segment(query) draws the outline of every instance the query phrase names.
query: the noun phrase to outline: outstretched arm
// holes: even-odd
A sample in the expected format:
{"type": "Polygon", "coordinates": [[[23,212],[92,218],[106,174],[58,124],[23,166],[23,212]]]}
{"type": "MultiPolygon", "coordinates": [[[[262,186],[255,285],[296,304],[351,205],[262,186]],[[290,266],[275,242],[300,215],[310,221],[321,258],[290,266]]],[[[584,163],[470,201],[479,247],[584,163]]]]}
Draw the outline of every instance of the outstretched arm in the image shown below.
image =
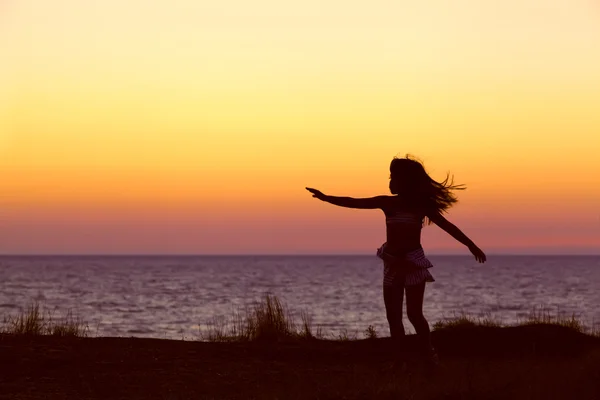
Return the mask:
{"type": "Polygon", "coordinates": [[[319,191],[315,189],[306,187],[306,189],[313,194],[313,197],[332,204],[338,206],[350,208],[365,209],[371,209],[382,208],[386,202],[387,196],[379,196],[368,198],[360,198],[344,197],[330,196],[326,195],[319,191]]]}
{"type": "Polygon", "coordinates": [[[480,263],[486,262],[486,256],[483,251],[476,246],[474,242],[470,239],[456,226],[449,221],[438,212],[435,212],[427,215],[428,218],[455,239],[461,243],[468,247],[471,252],[480,263]]]}

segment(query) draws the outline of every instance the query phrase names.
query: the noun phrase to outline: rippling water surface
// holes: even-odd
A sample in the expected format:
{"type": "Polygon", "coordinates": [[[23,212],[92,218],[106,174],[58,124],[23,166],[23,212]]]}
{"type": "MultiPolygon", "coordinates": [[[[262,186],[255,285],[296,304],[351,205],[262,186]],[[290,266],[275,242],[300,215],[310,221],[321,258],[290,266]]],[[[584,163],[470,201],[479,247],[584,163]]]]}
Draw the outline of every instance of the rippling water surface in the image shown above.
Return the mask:
{"type": "MultiPolygon", "coordinates": [[[[388,335],[381,290],[382,264],[373,256],[298,256],[98,257],[94,256],[46,257],[0,257],[0,315],[14,315],[36,300],[46,309],[61,315],[70,310],[88,322],[92,336],[139,336],[195,339],[216,316],[229,316],[270,292],[284,301],[294,315],[306,310],[313,317],[314,326],[321,326],[325,333],[336,335],[344,331],[361,334],[368,325],[373,325],[384,335],[388,335]]],[[[574,314],[589,325],[597,325],[600,320],[600,256],[492,256],[486,264],[478,264],[469,256],[431,256],[435,267],[431,270],[436,280],[427,286],[425,298],[425,314],[431,324],[441,319],[463,311],[473,315],[488,314],[508,324],[524,318],[537,306],[570,316],[574,314]]]]}

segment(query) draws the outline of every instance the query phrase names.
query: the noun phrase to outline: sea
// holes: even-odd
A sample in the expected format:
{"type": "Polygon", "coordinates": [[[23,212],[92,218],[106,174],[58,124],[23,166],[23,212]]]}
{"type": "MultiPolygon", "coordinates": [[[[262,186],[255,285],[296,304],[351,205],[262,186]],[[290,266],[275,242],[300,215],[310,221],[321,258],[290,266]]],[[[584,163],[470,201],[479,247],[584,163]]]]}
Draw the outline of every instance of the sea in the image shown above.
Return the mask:
{"type": "MultiPolygon", "coordinates": [[[[56,320],[71,315],[85,323],[91,337],[144,337],[191,340],[202,340],[215,326],[227,327],[235,317],[243,314],[268,294],[276,296],[286,308],[291,318],[300,324],[302,314],[310,320],[314,332],[318,330],[326,337],[361,337],[370,325],[381,336],[389,336],[382,295],[382,263],[374,256],[272,256],[0,256],[0,322],[15,316],[37,303],[42,311],[56,320]]],[[[505,324],[522,323],[535,313],[568,318],[575,317],[589,327],[600,327],[600,256],[490,256],[485,264],[479,264],[470,256],[434,256],[429,257],[435,266],[431,270],[436,282],[427,284],[424,302],[424,313],[431,326],[440,321],[466,314],[476,317],[490,318],[505,324]]],[[[407,333],[413,329],[405,317],[407,333]]]]}

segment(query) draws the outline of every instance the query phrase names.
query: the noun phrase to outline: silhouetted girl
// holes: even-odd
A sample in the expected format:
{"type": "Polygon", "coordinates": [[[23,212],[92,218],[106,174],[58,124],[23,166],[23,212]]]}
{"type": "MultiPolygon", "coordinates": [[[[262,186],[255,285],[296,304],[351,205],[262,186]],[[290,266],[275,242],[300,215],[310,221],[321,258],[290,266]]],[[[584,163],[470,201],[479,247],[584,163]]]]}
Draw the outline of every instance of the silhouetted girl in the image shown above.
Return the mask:
{"type": "Polygon", "coordinates": [[[420,340],[425,356],[432,361],[436,361],[436,355],[431,345],[429,325],[423,314],[423,302],[425,283],[435,281],[428,269],[432,267],[431,262],[426,258],[421,243],[421,229],[424,224],[434,223],[467,247],[479,262],[485,262],[486,256],[463,232],[441,215],[458,201],[452,191],[464,189],[462,185],[454,185],[449,176],[441,183],[431,179],[420,162],[408,157],[393,159],[390,165],[390,178],[389,189],[393,196],[378,196],[370,198],[356,198],[328,196],[315,189],[307,188],[316,198],[338,206],[363,209],[382,209],[386,218],[387,241],[377,250],[377,254],[384,262],[383,295],[391,335],[401,349],[405,333],[402,318],[402,308],[404,295],[406,291],[407,317],[414,327],[420,340]]]}

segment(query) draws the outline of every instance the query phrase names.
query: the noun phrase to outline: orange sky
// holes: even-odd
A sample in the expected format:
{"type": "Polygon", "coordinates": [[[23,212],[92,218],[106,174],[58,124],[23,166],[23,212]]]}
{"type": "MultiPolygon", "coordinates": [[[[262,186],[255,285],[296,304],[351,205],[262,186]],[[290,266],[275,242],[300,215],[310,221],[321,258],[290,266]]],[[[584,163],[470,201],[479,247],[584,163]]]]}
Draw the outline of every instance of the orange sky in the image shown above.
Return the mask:
{"type": "MultiPolygon", "coordinates": [[[[35,3],[8,0],[0,8],[0,236],[0,253],[370,253],[385,239],[382,212],[345,210],[315,201],[303,188],[308,185],[334,195],[367,196],[386,193],[389,161],[396,154],[412,153],[422,158],[434,178],[442,178],[448,170],[469,187],[448,217],[489,252],[600,252],[600,7],[592,0],[547,0],[387,2],[307,1],[291,4],[268,0],[211,2],[126,1],[83,2],[74,0],[35,3]]],[[[424,245],[432,252],[465,252],[436,228],[425,229],[424,245]]]]}

